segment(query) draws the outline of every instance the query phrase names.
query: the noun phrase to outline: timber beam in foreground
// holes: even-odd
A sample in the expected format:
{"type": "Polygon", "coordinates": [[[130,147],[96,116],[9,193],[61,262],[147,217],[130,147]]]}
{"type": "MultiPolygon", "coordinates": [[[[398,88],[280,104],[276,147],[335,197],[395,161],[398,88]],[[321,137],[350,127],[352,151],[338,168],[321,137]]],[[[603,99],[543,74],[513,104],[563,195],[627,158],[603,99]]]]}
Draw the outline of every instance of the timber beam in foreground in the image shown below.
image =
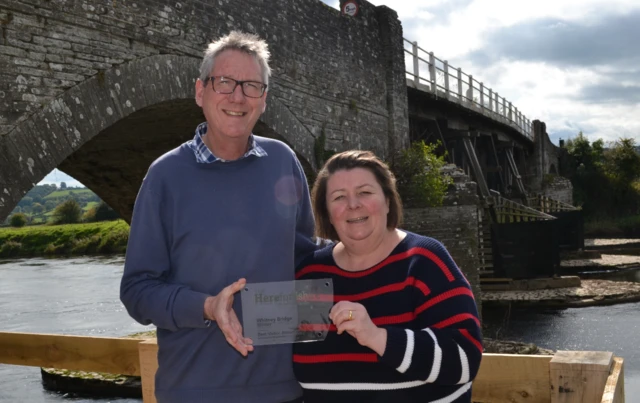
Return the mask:
{"type": "MultiPolygon", "coordinates": [[[[609,352],[559,351],[553,356],[493,354],[484,354],[479,372],[473,385],[472,401],[482,403],[625,403],[624,390],[623,359],[609,352]]],[[[157,367],[157,344],[155,339],[114,338],[44,334],[0,332],[0,364],[7,364],[141,376],[144,403],[155,403],[154,390],[154,380],[157,367]]]]}

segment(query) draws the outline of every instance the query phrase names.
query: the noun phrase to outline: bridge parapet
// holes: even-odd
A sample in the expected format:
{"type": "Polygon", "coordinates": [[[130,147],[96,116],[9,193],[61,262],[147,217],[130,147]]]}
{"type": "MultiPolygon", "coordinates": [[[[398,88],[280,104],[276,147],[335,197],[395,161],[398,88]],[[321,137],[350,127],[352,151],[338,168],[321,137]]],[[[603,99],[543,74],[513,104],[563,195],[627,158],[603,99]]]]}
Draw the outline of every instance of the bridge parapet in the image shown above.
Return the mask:
{"type": "Polygon", "coordinates": [[[433,52],[428,52],[420,47],[417,42],[403,38],[405,59],[407,86],[431,93],[436,97],[441,97],[507,125],[513,128],[530,140],[534,142],[534,135],[531,125],[531,121],[509,101],[503,97],[499,96],[498,92],[486,87],[472,76],[465,73],[460,68],[456,68],[450,65],[447,60],[442,60],[436,57],[433,52]]]}

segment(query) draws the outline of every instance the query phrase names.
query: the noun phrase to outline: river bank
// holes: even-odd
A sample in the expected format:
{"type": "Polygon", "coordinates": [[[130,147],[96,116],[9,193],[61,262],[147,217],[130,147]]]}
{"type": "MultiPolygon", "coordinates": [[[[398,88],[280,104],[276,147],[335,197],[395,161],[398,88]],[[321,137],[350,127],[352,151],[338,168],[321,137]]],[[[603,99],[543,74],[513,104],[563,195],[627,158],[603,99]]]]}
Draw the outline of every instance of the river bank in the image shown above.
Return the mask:
{"type": "MultiPolygon", "coordinates": [[[[600,306],[636,302],[640,301],[640,254],[635,254],[639,244],[639,239],[587,239],[585,243],[585,250],[567,255],[561,260],[560,271],[566,276],[548,280],[548,286],[535,289],[515,289],[493,290],[483,289],[481,295],[483,306],[490,309],[495,306],[508,305],[513,307],[532,308],[562,308],[600,306]]],[[[528,280],[532,283],[543,280],[528,280]]]]}
{"type": "Polygon", "coordinates": [[[0,228],[0,258],[40,257],[45,256],[66,256],[120,254],[125,254],[129,231],[129,225],[122,220],[91,223],[58,225],[49,225],[31,226],[19,228],[0,228]]]}

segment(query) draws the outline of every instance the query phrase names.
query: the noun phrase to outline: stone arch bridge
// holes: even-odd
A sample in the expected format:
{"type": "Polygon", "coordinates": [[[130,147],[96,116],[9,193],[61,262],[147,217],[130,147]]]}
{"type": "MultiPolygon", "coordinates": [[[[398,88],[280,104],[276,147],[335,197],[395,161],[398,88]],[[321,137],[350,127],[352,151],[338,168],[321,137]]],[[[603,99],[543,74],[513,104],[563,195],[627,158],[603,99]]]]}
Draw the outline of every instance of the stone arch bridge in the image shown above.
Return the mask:
{"type": "MultiPolygon", "coordinates": [[[[151,160],[193,136],[193,128],[204,119],[193,99],[193,88],[203,50],[208,42],[234,29],[257,33],[268,41],[272,54],[273,75],[265,112],[255,129],[256,134],[277,138],[290,144],[308,170],[314,170],[322,159],[323,149],[369,148],[385,158],[435,127],[443,138],[460,132],[491,133],[532,158],[544,160],[534,136],[522,136],[522,127],[454,100],[420,83],[420,60],[412,75],[405,72],[406,45],[396,11],[362,1],[357,18],[345,16],[318,0],[293,1],[289,0],[200,1],[188,0],[4,0],[0,5],[0,218],[4,219],[27,191],[56,166],[81,181],[129,220],[139,185],[151,160]]],[[[432,58],[431,83],[443,68],[432,58]]]]}

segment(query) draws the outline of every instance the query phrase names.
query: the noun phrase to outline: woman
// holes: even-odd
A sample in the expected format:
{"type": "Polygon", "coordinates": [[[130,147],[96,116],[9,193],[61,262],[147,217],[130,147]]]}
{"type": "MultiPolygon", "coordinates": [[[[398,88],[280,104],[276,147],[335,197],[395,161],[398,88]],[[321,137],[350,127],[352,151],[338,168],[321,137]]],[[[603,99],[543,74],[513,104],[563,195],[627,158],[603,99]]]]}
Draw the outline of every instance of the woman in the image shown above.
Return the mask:
{"type": "Polygon", "coordinates": [[[471,402],[471,382],[478,370],[482,355],[481,332],[475,303],[469,284],[442,244],[433,239],[397,229],[402,220],[402,207],[393,176],[388,167],[369,151],[347,151],[333,156],[320,171],[313,189],[312,196],[318,236],[339,241],[307,257],[296,270],[296,279],[333,278],[335,304],[330,312],[331,329],[324,342],[294,344],[294,368],[297,378],[304,390],[304,403],[377,402],[405,403],[410,402],[471,402]]]}

